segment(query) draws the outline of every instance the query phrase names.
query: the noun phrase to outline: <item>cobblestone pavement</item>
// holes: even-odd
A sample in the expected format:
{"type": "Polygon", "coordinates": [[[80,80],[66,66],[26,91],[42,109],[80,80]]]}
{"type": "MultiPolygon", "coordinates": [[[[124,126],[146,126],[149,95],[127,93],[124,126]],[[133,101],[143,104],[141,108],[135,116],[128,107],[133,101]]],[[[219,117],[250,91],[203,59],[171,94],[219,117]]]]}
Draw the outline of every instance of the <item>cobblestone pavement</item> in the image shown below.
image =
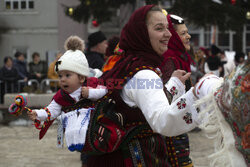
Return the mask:
{"type": "MultiPolygon", "coordinates": [[[[53,125],[48,131],[44,138],[41,140],[38,139],[38,131],[32,126],[6,126],[0,125],[0,167],[81,167],[80,153],[76,152],[70,152],[65,146],[62,150],[56,147],[56,127],[58,126],[53,125]]],[[[191,150],[191,156],[193,160],[196,167],[205,167],[207,166],[206,154],[212,151],[209,146],[210,141],[206,140],[203,136],[203,132],[194,132],[189,134],[191,150]]]]}
{"type": "Polygon", "coordinates": [[[67,147],[60,149],[56,147],[56,128],[55,126],[49,129],[47,133],[42,140],[38,140],[38,131],[32,126],[0,126],[0,167],[80,167],[81,165],[80,157],[80,153],[68,151],[67,147]]]}

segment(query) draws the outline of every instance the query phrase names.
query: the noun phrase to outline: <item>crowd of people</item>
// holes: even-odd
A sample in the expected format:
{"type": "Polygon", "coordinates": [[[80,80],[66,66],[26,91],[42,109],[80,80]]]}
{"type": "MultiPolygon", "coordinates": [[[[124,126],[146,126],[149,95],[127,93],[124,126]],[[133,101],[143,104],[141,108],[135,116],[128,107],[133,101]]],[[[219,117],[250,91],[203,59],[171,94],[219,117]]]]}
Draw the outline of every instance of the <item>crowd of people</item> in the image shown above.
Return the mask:
{"type": "MultiPolygon", "coordinates": [[[[32,55],[33,61],[29,65],[30,72],[27,71],[24,54],[17,52],[15,55],[16,59],[12,66],[12,58],[7,56],[4,60],[5,65],[1,70],[0,79],[5,82],[16,81],[15,77],[24,80],[35,79],[39,82],[53,73],[54,79],[58,78],[60,88],[48,106],[40,110],[34,110],[28,113],[29,118],[33,120],[46,121],[40,130],[41,136],[45,134],[50,124],[59,116],[65,131],[66,142],[69,150],[82,152],[82,166],[179,166],[192,167],[193,163],[190,157],[189,141],[187,133],[195,128],[204,124],[211,124],[210,118],[224,120],[223,124],[216,129],[225,136],[224,131],[237,141],[237,146],[233,141],[229,145],[225,137],[220,138],[222,151],[214,153],[211,157],[218,157],[223,156],[226,166],[234,166],[240,163],[242,167],[250,164],[249,153],[250,146],[249,139],[250,128],[249,121],[249,111],[250,107],[248,103],[250,87],[249,58],[243,53],[236,53],[233,59],[213,43],[209,48],[200,47],[197,50],[190,45],[191,36],[183,18],[174,14],[168,14],[158,6],[146,5],[136,10],[122,30],[119,38],[115,36],[107,40],[106,36],[100,31],[88,35],[88,43],[86,51],[83,40],[76,36],[69,37],[65,43],[65,53],[58,55],[56,60],[50,66],[48,75],[46,63],[41,62],[38,52],[32,55]],[[237,100],[233,96],[242,97],[237,100]],[[230,153],[229,147],[234,151],[230,153]],[[232,94],[230,88],[235,92],[232,94]]],[[[211,160],[210,165],[218,163],[221,159],[217,161],[211,160]]],[[[61,141],[64,132],[61,128],[60,137],[61,141]]]]}

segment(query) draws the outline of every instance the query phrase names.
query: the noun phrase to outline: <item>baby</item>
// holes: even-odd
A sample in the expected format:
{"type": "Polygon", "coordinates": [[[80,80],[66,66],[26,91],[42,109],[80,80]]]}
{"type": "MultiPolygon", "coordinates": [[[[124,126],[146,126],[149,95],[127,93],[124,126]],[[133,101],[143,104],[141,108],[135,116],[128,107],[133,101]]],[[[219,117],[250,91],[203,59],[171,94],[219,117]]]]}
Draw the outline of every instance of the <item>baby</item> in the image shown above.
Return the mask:
{"type": "MultiPolygon", "coordinates": [[[[71,41],[73,43],[67,46],[74,46],[70,47],[56,63],[55,70],[58,74],[59,78],[59,84],[61,89],[55,94],[51,102],[48,106],[43,109],[35,109],[28,113],[29,118],[34,121],[37,120],[41,121],[45,121],[44,125],[41,130],[40,135],[40,139],[45,134],[48,128],[52,123],[52,121],[58,117],[62,123],[61,128],[59,127],[58,137],[59,139],[58,143],[59,145],[63,143],[63,132],[65,132],[65,137],[67,146],[70,151],[74,151],[76,150],[81,151],[85,143],[86,134],[89,122],[92,103],[89,99],[93,100],[98,99],[104,96],[107,92],[106,88],[90,89],[82,86],[85,80],[89,75],[89,66],[86,58],[83,52],[73,45],[80,43],[71,41]],[[77,103],[80,99],[81,103],[77,103]]],[[[81,39],[76,37],[75,40],[79,40],[81,39]]],[[[68,39],[66,42],[71,42],[68,39]]]]}

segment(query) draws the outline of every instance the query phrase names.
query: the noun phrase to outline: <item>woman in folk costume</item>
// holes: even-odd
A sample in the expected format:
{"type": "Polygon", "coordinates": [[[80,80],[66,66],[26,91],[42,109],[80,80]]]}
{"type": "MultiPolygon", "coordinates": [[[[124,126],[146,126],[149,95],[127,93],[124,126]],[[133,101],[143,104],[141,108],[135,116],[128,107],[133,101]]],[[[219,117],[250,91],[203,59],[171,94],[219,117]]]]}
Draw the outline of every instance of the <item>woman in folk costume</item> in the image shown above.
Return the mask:
{"type": "Polygon", "coordinates": [[[250,97],[250,62],[249,60],[235,69],[225,79],[219,78],[215,75],[210,75],[200,80],[195,91],[200,100],[195,104],[202,109],[201,118],[204,114],[208,116],[206,120],[200,126],[203,130],[207,138],[206,140],[210,140],[214,143],[210,147],[214,147],[213,151],[208,157],[208,166],[214,167],[215,166],[240,167],[245,167],[250,166],[250,105],[249,101],[250,97]]]}
{"type": "MultiPolygon", "coordinates": [[[[163,54],[164,60],[161,67],[164,72],[165,70],[165,73],[163,73],[163,80],[165,84],[170,78],[174,70],[180,69],[185,71],[187,72],[191,72],[191,64],[192,60],[190,54],[189,56],[188,51],[191,49],[190,44],[190,40],[191,36],[189,35],[188,30],[185,24],[183,19],[181,17],[171,14],[167,14],[167,18],[169,25],[169,31],[170,31],[172,35],[169,41],[168,46],[168,50],[163,54]]],[[[188,166],[186,165],[192,166],[192,162],[189,156],[190,151],[189,146],[189,142],[188,135],[186,134],[182,134],[182,135],[174,137],[171,139],[181,151],[177,152],[178,159],[180,164],[184,166],[188,166]]],[[[186,91],[190,89],[191,87],[191,80],[189,79],[185,81],[186,91]]],[[[172,95],[176,93],[175,89],[174,87],[171,91],[172,95]]]]}
{"type": "MultiPolygon", "coordinates": [[[[106,85],[109,90],[107,95],[98,102],[103,102],[105,98],[109,101],[114,101],[114,108],[111,113],[113,112],[118,115],[123,129],[133,128],[124,136],[122,144],[114,149],[108,151],[104,148],[101,155],[92,155],[88,157],[87,164],[89,166],[148,166],[181,166],[178,162],[178,158],[176,155],[176,148],[171,140],[166,140],[166,136],[176,136],[187,132],[196,127],[199,123],[198,117],[196,109],[192,105],[196,99],[192,88],[184,94],[185,91],[184,82],[191,75],[182,70],[178,70],[173,73],[166,87],[162,85],[161,72],[158,67],[160,66],[163,60],[162,54],[168,49],[168,42],[171,35],[168,29],[168,23],[166,17],[158,6],[148,5],[137,9],[132,15],[130,19],[121,32],[120,43],[120,48],[125,51],[121,58],[110,71],[106,72],[102,77],[105,83],[111,79],[114,81],[112,86],[106,85]],[[172,95],[168,92],[175,86],[176,94],[172,95]],[[177,94],[181,96],[176,99],[177,94]]],[[[108,142],[113,139],[112,136],[106,135],[104,128],[101,128],[94,136],[86,139],[95,140],[94,144],[90,144],[89,148],[95,149],[104,145],[103,141],[108,142]]],[[[104,117],[101,114],[96,121],[92,120],[89,126],[89,134],[94,133],[94,124],[104,117]]],[[[94,114],[104,110],[106,109],[97,105],[94,114]]],[[[95,119],[95,114],[91,117],[95,119]]]]}
{"type": "MultiPolygon", "coordinates": [[[[171,14],[167,14],[167,19],[169,23],[169,30],[172,35],[172,36],[169,41],[168,46],[168,50],[163,54],[164,60],[161,67],[166,72],[163,77],[164,77],[164,80],[168,81],[168,80],[171,76],[173,71],[177,69],[185,70],[187,72],[191,72],[190,66],[192,61],[191,57],[188,53],[191,47],[190,46],[190,41],[191,37],[188,32],[188,29],[185,24],[183,19],[181,17],[171,14]]],[[[186,84],[186,90],[190,90],[191,84],[190,80],[187,80],[185,86],[186,84]]]]}

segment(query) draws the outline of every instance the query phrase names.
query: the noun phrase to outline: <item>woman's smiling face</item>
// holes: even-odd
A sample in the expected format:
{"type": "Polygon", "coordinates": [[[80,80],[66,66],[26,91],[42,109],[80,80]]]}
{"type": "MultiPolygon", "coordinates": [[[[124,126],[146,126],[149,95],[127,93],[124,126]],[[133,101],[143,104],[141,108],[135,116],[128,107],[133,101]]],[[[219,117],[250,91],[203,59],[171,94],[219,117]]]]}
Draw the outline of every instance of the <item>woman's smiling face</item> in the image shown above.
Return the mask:
{"type": "Polygon", "coordinates": [[[168,29],[168,22],[166,17],[162,12],[158,11],[151,11],[148,15],[147,22],[147,26],[150,42],[154,50],[158,55],[162,55],[168,48],[168,43],[171,36],[171,34],[168,29]]]}
{"type": "Polygon", "coordinates": [[[191,37],[189,33],[188,34],[188,29],[185,24],[180,24],[176,25],[176,31],[180,38],[187,52],[188,51],[190,50],[190,41],[191,37]]]}

